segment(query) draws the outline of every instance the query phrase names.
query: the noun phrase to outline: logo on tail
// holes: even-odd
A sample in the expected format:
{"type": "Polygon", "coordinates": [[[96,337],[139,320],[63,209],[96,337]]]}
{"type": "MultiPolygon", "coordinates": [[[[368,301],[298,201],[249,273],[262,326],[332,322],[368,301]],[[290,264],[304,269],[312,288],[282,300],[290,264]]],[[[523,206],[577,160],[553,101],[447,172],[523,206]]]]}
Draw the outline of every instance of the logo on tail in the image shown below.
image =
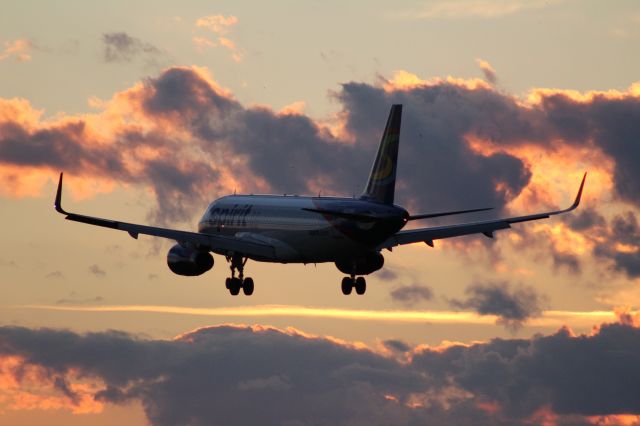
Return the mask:
{"type": "Polygon", "coordinates": [[[365,191],[360,198],[387,204],[393,204],[394,198],[398,151],[402,109],[402,105],[393,105],[390,112],[389,116],[373,166],[370,175],[365,191]]]}

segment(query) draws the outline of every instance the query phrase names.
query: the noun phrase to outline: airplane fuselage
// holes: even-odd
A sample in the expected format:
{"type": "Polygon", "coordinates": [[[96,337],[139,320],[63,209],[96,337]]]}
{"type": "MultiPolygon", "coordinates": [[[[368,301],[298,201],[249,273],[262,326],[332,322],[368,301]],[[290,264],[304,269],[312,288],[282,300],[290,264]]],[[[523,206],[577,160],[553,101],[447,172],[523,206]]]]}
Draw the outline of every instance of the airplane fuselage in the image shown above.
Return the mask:
{"type": "Polygon", "coordinates": [[[312,263],[331,262],[375,251],[377,246],[405,226],[408,215],[406,210],[398,206],[350,198],[260,195],[231,195],[217,199],[209,205],[198,225],[199,232],[212,235],[221,235],[270,244],[276,248],[272,258],[252,258],[259,261],[290,263],[312,263]],[[358,215],[377,218],[374,222],[356,218],[358,215]]]}

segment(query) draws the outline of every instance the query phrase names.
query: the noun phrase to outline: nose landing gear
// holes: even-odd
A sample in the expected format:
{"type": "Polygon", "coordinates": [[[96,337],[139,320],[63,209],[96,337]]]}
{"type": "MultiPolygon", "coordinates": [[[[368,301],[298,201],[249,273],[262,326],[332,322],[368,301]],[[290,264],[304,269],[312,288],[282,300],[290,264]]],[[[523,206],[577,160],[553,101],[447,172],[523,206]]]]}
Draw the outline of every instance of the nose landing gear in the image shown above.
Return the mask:
{"type": "Polygon", "coordinates": [[[244,258],[240,255],[235,255],[231,257],[227,257],[227,261],[230,261],[231,277],[225,279],[225,285],[231,295],[236,296],[239,294],[241,289],[245,295],[249,296],[253,294],[254,290],[254,280],[250,277],[244,277],[244,267],[248,259],[249,258],[244,258]],[[237,268],[238,272],[238,277],[235,276],[237,268]]]}
{"type": "Polygon", "coordinates": [[[358,295],[363,295],[366,291],[366,282],[365,278],[361,276],[356,278],[353,274],[349,277],[343,277],[341,284],[341,288],[344,295],[347,295],[351,294],[354,288],[358,295]]]}

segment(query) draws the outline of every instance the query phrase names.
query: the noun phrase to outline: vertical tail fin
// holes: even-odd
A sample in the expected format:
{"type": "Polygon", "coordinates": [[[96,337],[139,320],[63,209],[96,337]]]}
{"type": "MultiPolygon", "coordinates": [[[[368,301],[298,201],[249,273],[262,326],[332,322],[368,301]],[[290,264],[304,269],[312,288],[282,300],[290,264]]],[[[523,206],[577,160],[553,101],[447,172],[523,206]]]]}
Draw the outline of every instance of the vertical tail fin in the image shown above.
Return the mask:
{"type": "Polygon", "coordinates": [[[386,204],[393,204],[394,198],[400,129],[401,123],[402,105],[396,104],[391,107],[387,123],[380,144],[370,175],[366,188],[361,198],[386,204]]]}

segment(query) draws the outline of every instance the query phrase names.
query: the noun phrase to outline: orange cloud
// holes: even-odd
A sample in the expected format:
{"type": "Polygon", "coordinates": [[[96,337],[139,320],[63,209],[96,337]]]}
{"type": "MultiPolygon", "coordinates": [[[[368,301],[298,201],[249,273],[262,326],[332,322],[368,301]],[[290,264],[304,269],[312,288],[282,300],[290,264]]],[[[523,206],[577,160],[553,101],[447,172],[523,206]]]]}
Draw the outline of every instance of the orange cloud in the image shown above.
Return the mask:
{"type": "Polygon", "coordinates": [[[25,359],[17,356],[1,356],[0,361],[0,400],[4,409],[17,410],[52,410],[65,409],[75,414],[100,413],[103,409],[103,404],[93,398],[95,393],[104,387],[99,381],[90,379],[74,371],[68,371],[64,376],[53,375],[44,367],[28,363],[25,359]]]}
{"type": "Polygon", "coordinates": [[[415,74],[404,70],[395,70],[392,79],[384,80],[383,87],[386,92],[401,91],[406,91],[421,87],[426,87],[440,85],[444,83],[464,88],[471,90],[475,90],[480,88],[489,89],[492,87],[485,81],[480,79],[466,79],[449,76],[445,78],[434,78],[427,80],[423,80],[415,74]]]}
{"type": "Polygon", "coordinates": [[[194,43],[200,52],[201,52],[206,48],[210,48],[218,46],[215,42],[205,37],[195,36],[192,39],[194,43]]]}
{"type": "Polygon", "coordinates": [[[495,84],[497,80],[496,70],[492,67],[490,63],[482,59],[477,58],[476,62],[482,71],[487,81],[492,84],[495,84]]]}
{"type": "Polygon", "coordinates": [[[296,101],[282,108],[279,112],[279,114],[284,115],[303,115],[306,107],[306,102],[304,101],[296,101]]]}
{"type": "Polygon", "coordinates": [[[19,62],[26,62],[32,60],[30,51],[33,49],[34,45],[30,40],[26,39],[17,39],[3,42],[4,50],[0,51],[0,61],[11,58],[19,62]]]}
{"type": "Polygon", "coordinates": [[[640,424],[640,415],[630,414],[619,414],[615,415],[595,416],[590,416],[585,419],[591,424],[599,426],[636,426],[640,424]]]}
{"type": "Polygon", "coordinates": [[[198,18],[195,23],[196,27],[207,29],[216,35],[218,44],[206,38],[194,35],[193,40],[199,50],[201,51],[208,47],[215,47],[219,45],[224,47],[230,51],[234,61],[239,62],[243,59],[244,54],[236,45],[236,43],[226,36],[230,32],[231,28],[239,22],[238,18],[232,15],[226,17],[222,15],[212,15],[198,18]]]}
{"type": "Polygon", "coordinates": [[[216,34],[227,34],[230,28],[238,23],[238,18],[232,15],[226,17],[222,15],[211,15],[196,19],[196,26],[208,29],[216,34]]]}

